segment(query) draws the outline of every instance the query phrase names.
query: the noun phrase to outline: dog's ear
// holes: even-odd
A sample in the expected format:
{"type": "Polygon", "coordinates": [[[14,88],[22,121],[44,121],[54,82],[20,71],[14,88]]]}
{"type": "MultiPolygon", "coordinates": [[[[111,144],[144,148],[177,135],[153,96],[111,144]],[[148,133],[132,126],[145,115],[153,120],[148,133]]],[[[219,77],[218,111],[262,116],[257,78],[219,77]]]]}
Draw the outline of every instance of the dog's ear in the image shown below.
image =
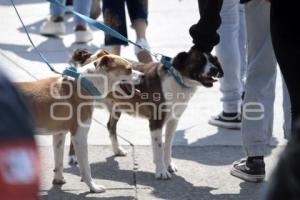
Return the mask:
{"type": "Polygon", "coordinates": [[[99,50],[94,54],[96,58],[100,58],[105,55],[106,55],[110,54],[106,51],[102,49],[99,50]]]}
{"type": "Polygon", "coordinates": [[[88,51],[89,50],[84,48],[80,48],[76,50],[75,50],[70,60],[70,62],[79,62],[81,64],[85,63],[87,59],[89,59],[90,58],[92,54],[88,51]]]}
{"type": "Polygon", "coordinates": [[[187,59],[189,54],[186,52],[182,52],[178,54],[177,54],[173,60],[173,64],[174,68],[179,70],[180,69],[184,68],[185,66],[186,59],[187,59]]]}
{"type": "Polygon", "coordinates": [[[111,58],[110,57],[105,55],[106,56],[103,56],[98,60],[95,62],[94,63],[96,69],[100,68],[105,70],[107,71],[109,67],[108,67],[111,61],[111,58]]]}

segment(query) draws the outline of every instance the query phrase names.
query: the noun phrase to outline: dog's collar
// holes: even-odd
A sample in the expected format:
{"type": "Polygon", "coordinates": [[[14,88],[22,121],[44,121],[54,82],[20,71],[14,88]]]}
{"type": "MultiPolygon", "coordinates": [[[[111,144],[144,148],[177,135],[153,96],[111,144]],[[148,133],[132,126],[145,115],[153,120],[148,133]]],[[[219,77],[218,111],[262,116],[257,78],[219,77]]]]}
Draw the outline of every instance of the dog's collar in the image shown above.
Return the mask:
{"type": "Polygon", "coordinates": [[[173,77],[178,84],[185,88],[192,88],[186,84],[183,79],[179,72],[173,67],[172,62],[172,58],[165,56],[162,55],[161,60],[160,58],[160,62],[164,65],[164,69],[172,76],[173,76],[173,77]]]}
{"type": "Polygon", "coordinates": [[[86,90],[93,96],[98,99],[99,98],[102,96],[101,92],[95,87],[93,83],[84,77],[80,77],[81,75],[82,74],[78,73],[76,68],[71,66],[72,67],[69,67],[64,70],[62,75],[68,76],[77,79],[75,80],[80,80],[80,83],[82,87],[86,90]]]}

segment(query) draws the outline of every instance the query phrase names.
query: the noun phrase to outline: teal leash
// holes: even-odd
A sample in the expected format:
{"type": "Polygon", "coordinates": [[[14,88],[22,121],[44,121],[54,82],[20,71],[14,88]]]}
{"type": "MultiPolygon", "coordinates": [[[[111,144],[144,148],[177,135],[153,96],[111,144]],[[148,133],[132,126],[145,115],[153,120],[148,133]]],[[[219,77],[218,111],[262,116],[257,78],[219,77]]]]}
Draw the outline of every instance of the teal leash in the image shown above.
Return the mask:
{"type": "Polygon", "coordinates": [[[100,22],[75,11],[71,9],[70,9],[56,0],[46,0],[57,5],[70,12],[84,20],[87,23],[108,34],[125,42],[127,42],[150,53],[153,56],[161,63],[165,66],[166,71],[168,71],[174,78],[176,82],[180,85],[185,88],[190,88],[190,87],[186,85],[182,79],[177,73],[172,64],[172,58],[164,55],[163,54],[153,53],[148,49],[130,40],[115,30],[104,24],[100,22]]]}
{"type": "MultiPolygon", "coordinates": [[[[183,87],[187,88],[191,88],[190,87],[186,85],[182,79],[176,72],[176,71],[172,65],[172,58],[169,57],[158,53],[152,53],[149,49],[145,48],[138,44],[130,40],[118,32],[108,26],[104,24],[79,13],[71,9],[67,8],[67,7],[56,0],[46,0],[57,5],[72,13],[77,16],[81,18],[89,24],[95,27],[100,30],[101,30],[110,35],[123,41],[127,42],[140,48],[147,51],[148,52],[153,56],[161,63],[165,66],[166,71],[168,71],[174,78],[177,83],[183,87]]],[[[77,68],[72,67],[72,66],[65,69],[63,73],[57,71],[48,61],[45,57],[38,49],[33,42],[25,25],[23,22],[22,18],[21,18],[17,9],[13,1],[14,0],[10,0],[19,19],[24,29],[28,39],[33,47],[40,57],[52,72],[57,73],[55,74],[70,76],[74,78],[78,77],[76,76],[71,76],[75,74],[73,73],[77,73],[79,72],[73,70],[77,68]]],[[[95,89],[92,88],[90,84],[83,85],[83,86],[94,95],[99,96],[99,93],[95,92],[95,89]]],[[[87,83],[87,81],[83,81],[83,84],[87,83]]]]}
{"type": "Polygon", "coordinates": [[[14,0],[10,0],[19,19],[24,29],[28,39],[36,52],[37,52],[40,57],[48,67],[51,71],[55,73],[63,76],[67,76],[72,77],[80,81],[80,83],[83,87],[85,89],[92,95],[96,97],[96,98],[100,98],[101,96],[101,92],[94,86],[92,82],[91,82],[87,79],[83,77],[80,77],[81,74],[77,72],[77,70],[75,67],[71,66],[66,68],[63,72],[63,73],[57,71],[48,61],[44,56],[38,49],[35,45],[30,36],[28,30],[19,14],[19,13],[13,1],[14,0]]]}
{"type": "Polygon", "coordinates": [[[41,58],[51,71],[57,74],[63,75],[61,74],[63,73],[61,73],[56,70],[55,69],[48,61],[44,56],[38,49],[33,42],[25,25],[23,22],[22,18],[21,18],[17,9],[13,0],[10,0],[10,2],[11,2],[18,17],[21,23],[29,41],[39,56],[41,58]]]}

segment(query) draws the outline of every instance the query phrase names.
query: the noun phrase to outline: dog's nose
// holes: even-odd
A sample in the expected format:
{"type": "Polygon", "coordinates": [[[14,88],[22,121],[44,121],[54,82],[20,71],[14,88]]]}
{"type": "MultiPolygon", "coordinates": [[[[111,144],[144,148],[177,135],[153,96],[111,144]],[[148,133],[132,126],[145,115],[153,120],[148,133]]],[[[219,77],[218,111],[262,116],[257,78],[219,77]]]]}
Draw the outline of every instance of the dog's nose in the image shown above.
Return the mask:
{"type": "Polygon", "coordinates": [[[208,75],[212,77],[222,78],[224,74],[222,70],[216,67],[212,67],[209,72],[208,75]]]}
{"type": "Polygon", "coordinates": [[[224,74],[223,70],[219,70],[219,71],[216,76],[217,78],[221,78],[225,75],[224,74]]]}
{"type": "Polygon", "coordinates": [[[213,68],[210,68],[208,75],[208,76],[215,77],[218,73],[218,69],[215,67],[211,67],[213,68]]]}

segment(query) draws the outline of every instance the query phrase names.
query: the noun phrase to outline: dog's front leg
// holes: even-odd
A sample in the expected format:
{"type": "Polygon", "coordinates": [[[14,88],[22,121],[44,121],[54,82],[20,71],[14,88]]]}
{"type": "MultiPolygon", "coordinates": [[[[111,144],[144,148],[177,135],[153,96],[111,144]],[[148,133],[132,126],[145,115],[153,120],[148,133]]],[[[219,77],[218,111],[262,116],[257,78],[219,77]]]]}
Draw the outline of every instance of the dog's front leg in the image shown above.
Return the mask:
{"type": "Polygon", "coordinates": [[[88,159],[88,151],[87,136],[89,128],[90,127],[85,125],[84,127],[80,126],[78,126],[77,130],[74,135],[73,133],[71,138],[75,149],[75,153],[77,157],[80,169],[81,174],[83,181],[87,184],[91,191],[92,192],[100,193],[105,191],[105,189],[103,186],[95,184],[91,176],[91,171],[88,159]]]}
{"type": "Polygon", "coordinates": [[[107,126],[109,133],[110,138],[112,145],[113,151],[116,157],[117,156],[125,156],[127,152],[121,147],[120,147],[117,136],[117,124],[119,119],[121,115],[121,112],[113,111],[110,112],[110,117],[108,123],[107,122],[107,126]]]}
{"type": "Polygon", "coordinates": [[[169,179],[171,178],[171,174],[168,171],[165,164],[164,159],[164,152],[162,138],[162,129],[160,128],[161,129],[151,130],[152,145],[153,151],[153,160],[156,168],[156,172],[155,177],[158,179],[169,179]]]}
{"type": "Polygon", "coordinates": [[[164,153],[165,159],[165,163],[169,172],[172,173],[176,172],[177,170],[177,169],[176,165],[172,162],[172,157],[171,159],[172,153],[172,145],[175,133],[177,127],[178,121],[177,119],[171,119],[167,122],[166,126],[165,135],[165,155],[164,153]]]}
{"type": "Polygon", "coordinates": [[[65,138],[66,134],[56,134],[58,135],[53,135],[53,144],[52,142],[53,147],[55,164],[54,175],[53,184],[58,184],[60,185],[66,183],[66,182],[63,176],[63,156],[64,150],[65,138]]]}

